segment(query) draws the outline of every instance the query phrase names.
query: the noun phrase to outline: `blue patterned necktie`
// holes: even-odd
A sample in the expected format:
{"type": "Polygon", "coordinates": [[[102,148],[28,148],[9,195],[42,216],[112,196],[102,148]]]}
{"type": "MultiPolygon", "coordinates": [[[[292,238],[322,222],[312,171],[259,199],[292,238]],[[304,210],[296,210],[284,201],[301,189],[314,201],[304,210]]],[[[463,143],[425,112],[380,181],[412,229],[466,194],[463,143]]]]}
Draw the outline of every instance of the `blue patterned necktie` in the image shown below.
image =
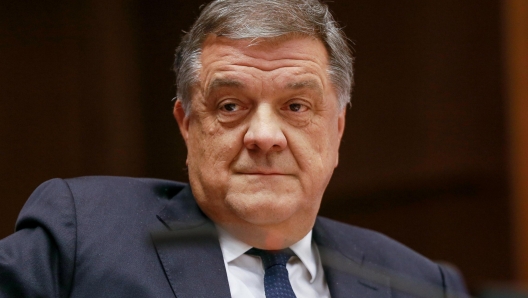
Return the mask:
{"type": "Polygon", "coordinates": [[[264,250],[253,248],[245,252],[248,254],[258,256],[261,258],[265,271],[264,281],[265,293],[266,298],[296,298],[290,282],[286,265],[288,261],[294,254],[290,249],[286,249],[274,251],[270,250],[264,250]]]}

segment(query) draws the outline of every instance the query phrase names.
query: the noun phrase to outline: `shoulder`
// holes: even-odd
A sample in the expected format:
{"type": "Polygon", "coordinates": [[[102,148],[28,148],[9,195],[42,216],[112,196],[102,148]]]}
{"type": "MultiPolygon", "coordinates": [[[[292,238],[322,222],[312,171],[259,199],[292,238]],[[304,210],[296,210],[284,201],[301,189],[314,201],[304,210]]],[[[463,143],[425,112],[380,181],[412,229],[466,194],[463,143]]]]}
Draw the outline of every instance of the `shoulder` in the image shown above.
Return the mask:
{"type": "Polygon", "coordinates": [[[7,238],[0,241],[0,276],[10,276],[5,282],[0,282],[0,297],[6,291],[14,297],[53,297],[73,295],[72,289],[83,292],[98,286],[103,292],[109,288],[100,285],[123,285],[123,290],[129,285],[138,285],[145,280],[145,270],[150,271],[149,276],[154,280],[163,280],[163,275],[157,255],[150,239],[153,225],[160,225],[157,215],[187,184],[159,179],[93,176],[68,179],[52,179],[41,184],[28,199],[18,217],[15,233],[7,238]],[[16,289],[10,286],[17,285],[16,289]]]}
{"type": "Polygon", "coordinates": [[[78,219],[83,217],[94,220],[100,217],[113,215],[121,217],[125,214],[133,215],[145,212],[159,211],[167,202],[185,187],[185,183],[159,179],[104,176],[87,176],[77,178],[63,179],[57,178],[46,181],[36,188],[25,204],[19,216],[18,223],[31,219],[47,217],[56,218],[60,216],[62,218],[73,217],[78,219]]]}
{"type": "Polygon", "coordinates": [[[330,248],[358,264],[362,267],[390,277],[393,283],[406,287],[410,285],[415,288],[432,286],[442,288],[446,291],[453,291],[457,293],[466,293],[464,283],[459,273],[446,265],[442,265],[429,259],[399,242],[379,232],[339,222],[323,217],[318,217],[316,226],[319,236],[330,248]],[[326,235],[321,237],[321,233],[326,235]]]}
{"type": "Polygon", "coordinates": [[[406,246],[391,238],[381,233],[371,230],[339,222],[323,217],[318,217],[318,222],[324,231],[330,235],[327,239],[335,241],[335,246],[344,249],[354,248],[358,253],[362,254],[364,259],[370,262],[380,264],[393,263],[393,267],[401,264],[403,266],[408,266],[410,261],[431,265],[435,263],[406,246]]]}
{"type": "Polygon", "coordinates": [[[81,177],[66,179],[54,179],[44,183],[52,183],[50,184],[62,183],[66,184],[68,187],[75,195],[80,194],[133,194],[138,192],[142,193],[149,192],[160,196],[171,197],[180,191],[186,184],[179,182],[161,179],[149,178],[140,178],[109,176],[84,176],[86,177],[81,177]]]}
{"type": "Polygon", "coordinates": [[[95,199],[99,200],[108,199],[114,199],[117,197],[124,197],[153,196],[162,199],[169,199],[175,195],[187,185],[185,183],[167,180],[150,178],[138,178],[110,176],[87,176],[67,179],[56,178],[49,180],[43,183],[35,190],[30,198],[34,197],[59,196],[69,196],[81,199],[95,199]]]}

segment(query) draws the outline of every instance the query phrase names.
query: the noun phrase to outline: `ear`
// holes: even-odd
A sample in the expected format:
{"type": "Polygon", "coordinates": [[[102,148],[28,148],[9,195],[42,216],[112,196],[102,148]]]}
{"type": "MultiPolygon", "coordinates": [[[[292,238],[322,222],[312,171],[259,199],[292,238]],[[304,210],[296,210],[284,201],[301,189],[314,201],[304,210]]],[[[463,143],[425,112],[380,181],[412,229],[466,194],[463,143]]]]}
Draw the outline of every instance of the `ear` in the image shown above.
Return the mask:
{"type": "MultiPolygon", "coordinates": [[[[338,120],[337,118],[338,124],[337,122],[338,136],[338,146],[340,145],[341,141],[344,131],[345,125],[346,107],[344,107],[340,113],[339,111],[338,120]]],[[[339,159],[339,149],[336,155],[335,167],[339,166],[338,165],[339,159]]]]}
{"type": "Polygon", "coordinates": [[[189,130],[188,132],[189,124],[189,118],[185,113],[185,111],[181,102],[179,98],[175,104],[173,110],[173,114],[179,126],[180,131],[183,137],[185,142],[187,143],[189,130]]]}

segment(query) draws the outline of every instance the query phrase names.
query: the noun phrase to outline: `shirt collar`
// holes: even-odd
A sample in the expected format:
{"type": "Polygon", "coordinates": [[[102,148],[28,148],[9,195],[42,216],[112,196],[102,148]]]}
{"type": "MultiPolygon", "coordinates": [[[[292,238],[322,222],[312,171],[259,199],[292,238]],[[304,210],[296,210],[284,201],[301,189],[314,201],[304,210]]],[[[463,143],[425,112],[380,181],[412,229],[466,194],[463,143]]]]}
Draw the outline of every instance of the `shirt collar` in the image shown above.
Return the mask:
{"type": "Polygon", "coordinates": [[[248,250],[252,248],[251,246],[239,240],[223,229],[216,224],[217,231],[218,230],[220,246],[222,251],[223,257],[226,264],[232,261],[242,255],[248,250]]]}
{"type": "MultiPolygon", "coordinates": [[[[308,234],[299,241],[289,247],[298,257],[307,269],[311,276],[310,283],[311,283],[316,279],[317,271],[315,244],[312,243],[312,230],[310,230],[308,234]]],[[[217,225],[217,228],[219,236],[219,240],[224,260],[226,264],[236,259],[253,247],[239,240],[217,225]]]]}
{"type": "Polygon", "coordinates": [[[315,280],[317,272],[316,259],[317,259],[315,254],[314,247],[315,244],[312,243],[312,230],[310,230],[308,234],[299,241],[291,246],[290,248],[299,258],[306,267],[311,275],[310,284],[315,280]]]}

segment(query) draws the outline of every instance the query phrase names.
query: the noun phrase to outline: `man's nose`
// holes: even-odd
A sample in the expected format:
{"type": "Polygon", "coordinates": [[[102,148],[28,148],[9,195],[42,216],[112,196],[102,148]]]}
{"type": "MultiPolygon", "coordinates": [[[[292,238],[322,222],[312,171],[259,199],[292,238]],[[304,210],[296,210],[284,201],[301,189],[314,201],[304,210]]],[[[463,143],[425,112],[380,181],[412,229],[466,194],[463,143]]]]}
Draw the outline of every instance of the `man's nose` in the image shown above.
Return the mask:
{"type": "Polygon", "coordinates": [[[244,138],[244,145],[251,150],[261,150],[266,153],[273,151],[280,151],[286,148],[287,144],[286,138],[282,130],[280,115],[277,115],[271,106],[267,105],[259,105],[251,116],[249,126],[244,138]]]}

